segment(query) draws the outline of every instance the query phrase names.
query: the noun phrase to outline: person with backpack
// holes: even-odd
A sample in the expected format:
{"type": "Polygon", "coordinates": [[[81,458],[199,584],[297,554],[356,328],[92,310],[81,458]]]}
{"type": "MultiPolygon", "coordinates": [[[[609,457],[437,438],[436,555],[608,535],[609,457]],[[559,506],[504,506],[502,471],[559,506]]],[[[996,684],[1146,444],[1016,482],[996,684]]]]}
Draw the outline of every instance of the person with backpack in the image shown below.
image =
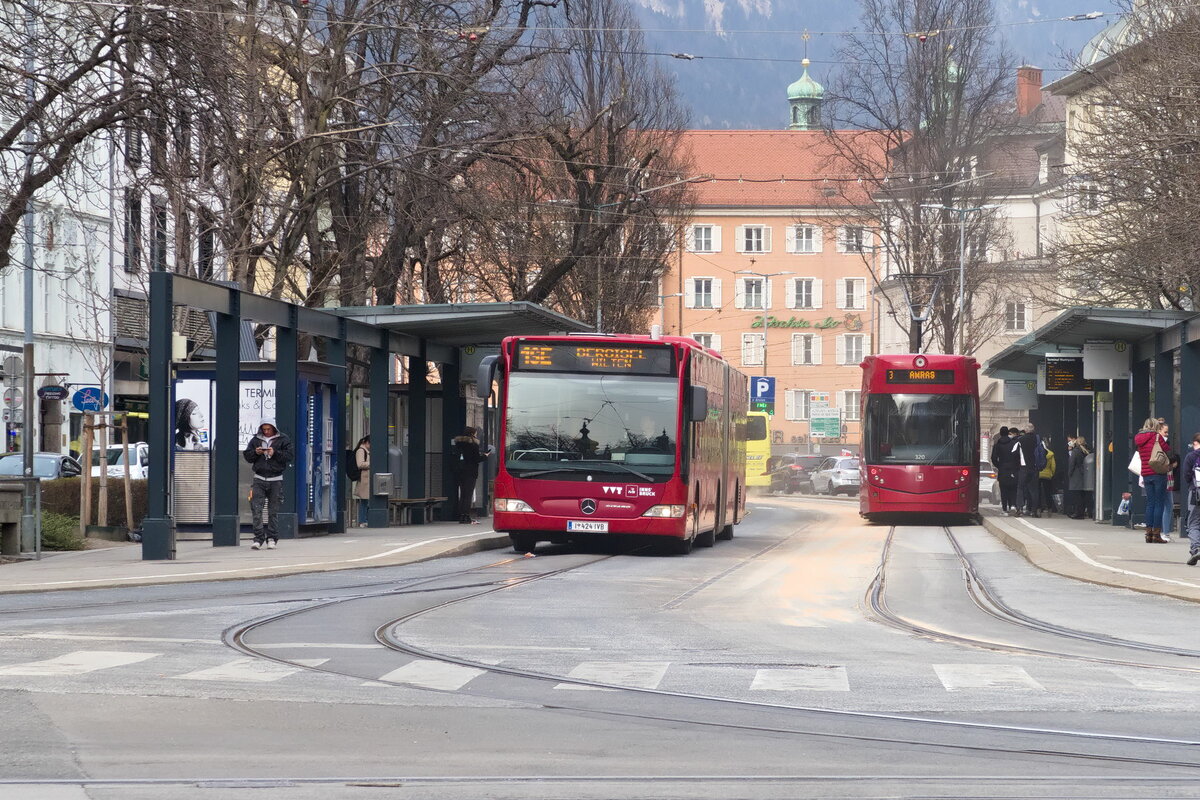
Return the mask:
{"type": "Polygon", "coordinates": [[[1186,532],[1191,547],[1187,564],[1193,566],[1200,562],[1200,483],[1197,479],[1200,469],[1200,432],[1193,435],[1191,448],[1185,456],[1180,470],[1187,512],[1185,516],[1181,516],[1181,526],[1186,532]]]}
{"type": "Polygon", "coordinates": [[[354,472],[348,475],[354,483],[353,493],[356,500],[357,510],[357,527],[366,527],[370,494],[370,436],[364,436],[357,444],[353,452],[353,458],[354,472]]]}
{"type": "Polygon", "coordinates": [[[1054,483],[1057,466],[1055,454],[1049,447],[1049,439],[1043,439],[1043,446],[1045,450],[1045,465],[1039,472],[1040,500],[1041,509],[1046,511],[1048,516],[1059,511],[1054,496],[1054,483]]]}
{"type": "Polygon", "coordinates": [[[1167,541],[1161,537],[1161,527],[1166,499],[1167,472],[1170,470],[1166,439],[1159,432],[1159,420],[1152,418],[1147,418],[1138,434],[1134,436],[1133,444],[1139,458],[1141,467],[1140,474],[1146,495],[1145,524],[1145,543],[1153,543],[1167,541]]]}
{"type": "Polygon", "coordinates": [[[1024,432],[1013,445],[1013,451],[1017,456],[1019,464],[1019,488],[1017,517],[1021,515],[1023,507],[1034,518],[1040,518],[1039,503],[1039,487],[1040,473],[1046,466],[1046,448],[1031,422],[1024,427],[1024,432]]]}
{"type": "Polygon", "coordinates": [[[486,460],[492,449],[483,452],[474,427],[466,426],[463,434],[452,439],[451,456],[451,469],[457,489],[455,512],[459,524],[478,524],[471,516],[471,505],[480,465],[486,460]]]}

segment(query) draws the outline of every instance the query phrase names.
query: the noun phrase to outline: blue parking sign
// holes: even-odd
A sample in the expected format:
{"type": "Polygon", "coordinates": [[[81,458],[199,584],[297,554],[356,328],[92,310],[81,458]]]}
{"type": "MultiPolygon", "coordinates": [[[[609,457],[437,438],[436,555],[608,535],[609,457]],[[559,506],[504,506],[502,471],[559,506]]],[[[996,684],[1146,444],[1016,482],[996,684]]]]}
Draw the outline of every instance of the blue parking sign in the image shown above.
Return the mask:
{"type": "Polygon", "coordinates": [[[751,388],[750,397],[752,401],[774,401],[775,397],[775,377],[750,377],[751,388]]]}

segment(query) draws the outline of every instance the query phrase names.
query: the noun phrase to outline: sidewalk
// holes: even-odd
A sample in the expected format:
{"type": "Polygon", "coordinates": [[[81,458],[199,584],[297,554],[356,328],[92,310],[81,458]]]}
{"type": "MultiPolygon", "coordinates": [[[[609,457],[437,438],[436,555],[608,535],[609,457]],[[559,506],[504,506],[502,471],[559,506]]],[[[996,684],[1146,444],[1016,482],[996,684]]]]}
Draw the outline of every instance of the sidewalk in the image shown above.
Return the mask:
{"type": "Polygon", "coordinates": [[[1038,518],[1005,516],[997,507],[982,510],[984,527],[1012,549],[1043,570],[1082,581],[1200,602],[1200,567],[1187,567],[1189,548],[1187,539],[1178,539],[1178,530],[1170,543],[1148,544],[1144,542],[1144,528],[1131,529],[1085,520],[1073,520],[1059,514],[1038,518]]]}
{"type": "Polygon", "coordinates": [[[211,541],[177,540],[177,559],[168,561],[142,561],[140,545],[132,544],[63,553],[44,553],[41,561],[26,561],[0,565],[0,594],[70,589],[86,589],[169,584],[182,582],[258,578],[379,566],[393,566],[509,546],[508,535],[494,532],[485,518],[479,526],[444,523],[375,529],[355,528],[341,534],[282,540],[276,550],[252,550],[248,539],[236,547],[213,547],[211,541]]]}

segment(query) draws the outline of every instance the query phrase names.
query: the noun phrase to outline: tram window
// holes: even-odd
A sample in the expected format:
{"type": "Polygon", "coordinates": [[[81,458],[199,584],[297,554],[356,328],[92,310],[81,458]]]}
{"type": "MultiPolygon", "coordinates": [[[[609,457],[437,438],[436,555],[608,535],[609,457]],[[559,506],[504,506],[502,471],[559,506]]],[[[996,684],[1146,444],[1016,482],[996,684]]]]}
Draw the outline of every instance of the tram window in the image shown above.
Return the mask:
{"type": "Polygon", "coordinates": [[[974,444],[977,440],[973,397],[967,395],[879,394],[868,397],[865,447],[869,464],[974,464],[974,444]]]}

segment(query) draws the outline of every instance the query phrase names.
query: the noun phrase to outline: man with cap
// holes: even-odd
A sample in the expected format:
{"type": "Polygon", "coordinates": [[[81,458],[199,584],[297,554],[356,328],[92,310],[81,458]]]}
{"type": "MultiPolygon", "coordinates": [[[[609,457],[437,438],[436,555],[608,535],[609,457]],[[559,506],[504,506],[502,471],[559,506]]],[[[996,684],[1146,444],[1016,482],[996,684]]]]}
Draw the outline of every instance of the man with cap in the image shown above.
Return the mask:
{"type": "Polygon", "coordinates": [[[263,419],[257,434],[251,438],[243,453],[245,460],[252,464],[253,476],[250,500],[254,538],[252,549],[259,550],[265,545],[267,549],[275,549],[278,540],[277,517],[283,494],[283,473],[294,457],[293,447],[289,438],[275,427],[273,419],[263,419]],[[265,502],[268,514],[265,532],[263,526],[263,508],[265,502]]]}

